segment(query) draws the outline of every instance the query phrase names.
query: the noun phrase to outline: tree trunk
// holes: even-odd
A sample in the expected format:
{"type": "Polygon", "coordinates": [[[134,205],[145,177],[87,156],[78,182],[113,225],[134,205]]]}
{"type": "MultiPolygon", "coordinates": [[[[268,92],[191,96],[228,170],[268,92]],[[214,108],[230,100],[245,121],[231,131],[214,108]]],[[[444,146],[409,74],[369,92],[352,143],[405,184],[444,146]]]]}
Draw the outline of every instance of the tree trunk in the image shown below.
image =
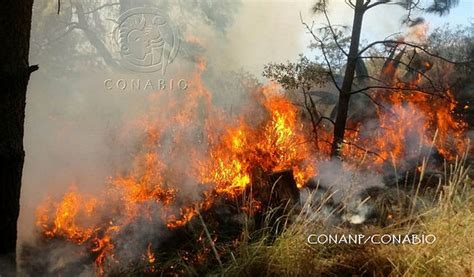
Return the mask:
{"type": "Polygon", "coordinates": [[[32,9],[33,0],[16,0],[14,1],[3,1],[0,5],[0,35],[2,48],[0,55],[0,176],[0,272],[14,272],[16,266],[15,262],[17,233],[17,221],[19,214],[22,171],[25,154],[23,144],[26,92],[30,73],[35,70],[38,66],[30,67],[28,62],[32,9]]]}
{"type": "Polygon", "coordinates": [[[357,0],[354,11],[354,15],[350,47],[347,59],[345,73],[338,102],[338,106],[336,118],[334,126],[334,135],[331,152],[331,156],[335,156],[340,157],[341,147],[343,142],[348,114],[351,91],[357,63],[362,25],[365,9],[363,0],[357,0]]]}

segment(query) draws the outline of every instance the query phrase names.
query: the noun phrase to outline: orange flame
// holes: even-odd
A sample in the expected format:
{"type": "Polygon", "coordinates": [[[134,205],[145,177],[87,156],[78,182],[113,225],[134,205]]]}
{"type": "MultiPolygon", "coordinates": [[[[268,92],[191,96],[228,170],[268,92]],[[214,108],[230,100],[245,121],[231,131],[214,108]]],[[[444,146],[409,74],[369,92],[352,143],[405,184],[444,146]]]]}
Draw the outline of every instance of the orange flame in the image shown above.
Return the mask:
{"type": "MultiPolygon", "coordinates": [[[[192,220],[198,210],[212,207],[213,195],[222,194],[228,197],[236,197],[251,184],[253,168],[259,167],[266,171],[273,171],[292,168],[298,186],[302,187],[309,178],[317,173],[317,161],[323,159],[330,151],[331,131],[321,127],[316,137],[312,134],[309,122],[301,118],[301,110],[281,93],[277,85],[271,84],[262,88],[255,94],[261,110],[252,110],[239,116],[237,120],[229,118],[223,110],[213,105],[211,95],[200,77],[206,66],[204,60],[199,60],[189,91],[178,97],[162,94],[152,95],[150,101],[167,104],[166,113],[162,110],[151,110],[147,117],[141,118],[136,127],[147,136],[140,152],[136,154],[132,168],[127,174],[114,176],[100,198],[86,197],[73,188],[58,202],[46,201],[37,208],[37,224],[45,238],[62,238],[73,243],[86,246],[94,254],[98,275],[104,275],[108,263],[115,260],[116,238],[125,227],[139,217],[150,221],[160,219],[171,229],[180,227],[192,220]],[[193,197],[191,192],[201,191],[203,197],[193,197]],[[191,189],[184,185],[191,183],[191,189]]],[[[465,148],[464,131],[466,124],[455,117],[453,111],[456,105],[451,91],[447,90],[443,99],[416,90],[416,84],[398,84],[400,91],[393,93],[374,93],[373,97],[385,107],[377,110],[378,129],[372,131],[370,136],[363,136],[365,125],[360,122],[350,122],[342,152],[346,161],[356,163],[363,159],[366,166],[379,171],[385,163],[402,164],[408,156],[417,154],[417,146],[429,146],[433,143],[441,155],[450,160],[465,148]],[[414,90],[407,94],[404,89],[408,86],[413,86],[414,90]],[[366,150],[376,154],[366,156],[366,150]],[[433,142],[433,136],[437,131],[437,139],[433,142]]],[[[147,248],[146,259],[154,271],[155,256],[149,243],[147,248]]],[[[386,74],[394,81],[399,73],[392,67],[388,67],[386,74]]]]}

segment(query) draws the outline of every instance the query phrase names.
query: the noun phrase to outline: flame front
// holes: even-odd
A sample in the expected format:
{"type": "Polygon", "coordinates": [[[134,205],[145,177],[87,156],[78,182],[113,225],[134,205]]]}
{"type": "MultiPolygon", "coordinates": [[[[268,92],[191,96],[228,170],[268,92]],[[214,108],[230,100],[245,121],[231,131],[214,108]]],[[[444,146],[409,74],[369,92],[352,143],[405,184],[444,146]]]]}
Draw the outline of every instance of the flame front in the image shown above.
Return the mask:
{"type": "MultiPolygon", "coordinates": [[[[317,163],[330,152],[331,131],[321,127],[316,138],[312,133],[310,123],[302,117],[302,112],[273,84],[260,88],[255,99],[259,105],[259,110],[250,110],[235,118],[228,116],[222,109],[215,105],[201,78],[206,63],[200,61],[192,80],[192,87],[179,97],[163,94],[152,95],[150,101],[158,103],[166,103],[166,109],[151,110],[147,116],[136,121],[131,129],[145,134],[145,142],[135,156],[132,169],[126,174],[118,174],[112,177],[100,197],[87,197],[73,188],[63,196],[61,201],[46,201],[37,208],[37,224],[46,239],[64,239],[72,243],[85,246],[94,256],[98,275],[104,274],[108,264],[116,263],[115,250],[121,246],[118,239],[128,226],[139,219],[145,222],[160,221],[169,229],[179,228],[191,220],[199,210],[203,210],[212,206],[213,195],[220,194],[226,197],[236,197],[251,184],[253,168],[259,167],[268,172],[292,168],[298,186],[303,187],[308,178],[317,174],[317,163]]],[[[414,145],[429,146],[433,144],[443,157],[451,159],[465,147],[464,133],[465,123],[455,118],[453,111],[456,104],[451,92],[447,91],[445,98],[432,96],[417,90],[406,93],[404,85],[400,85],[400,90],[392,93],[373,93],[374,98],[382,105],[375,116],[379,126],[367,136],[367,126],[362,122],[349,122],[348,126],[356,126],[347,131],[346,140],[342,153],[347,162],[357,163],[364,158],[364,165],[374,170],[381,170],[386,163],[401,164],[418,149],[414,145]],[[433,142],[433,136],[437,131],[437,139],[433,142]]],[[[155,255],[149,242],[145,256],[150,270],[155,270],[155,255]]]]}
{"type": "Polygon", "coordinates": [[[229,127],[224,135],[220,136],[216,144],[211,145],[211,161],[201,167],[201,182],[215,184],[217,193],[225,192],[233,195],[243,190],[251,181],[251,169],[259,165],[266,171],[271,171],[292,168],[297,172],[299,186],[303,186],[303,180],[313,172],[311,166],[303,164],[310,160],[312,152],[307,143],[303,124],[299,122],[296,107],[289,101],[280,95],[268,95],[263,105],[268,113],[268,119],[256,127],[252,127],[242,119],[237,127],[229,127]],[[309,175],[302,175],[303,172],[309,175]]]}

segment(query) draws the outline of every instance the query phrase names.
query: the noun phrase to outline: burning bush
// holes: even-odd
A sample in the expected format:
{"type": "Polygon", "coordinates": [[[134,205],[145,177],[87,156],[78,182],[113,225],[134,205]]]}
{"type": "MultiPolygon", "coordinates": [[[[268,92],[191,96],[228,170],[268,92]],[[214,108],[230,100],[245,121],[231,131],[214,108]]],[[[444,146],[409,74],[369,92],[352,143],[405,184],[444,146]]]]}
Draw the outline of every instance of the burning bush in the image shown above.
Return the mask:
{"type": "MultiPolygon", "coordinates": [[[[102,194],[88,197],[77,189],[72,189],[59,200],[48,199],[37,210],[38,246],[47,258],[32,262],[32,257],[36,252],[34,246],[25,246],[23,255],[29,270],[57,274],[78,274],[85,270],[100,275],[119,271],[125,267],[141,268],[146,272],[162,271],[184,273],[178,263],[183,262],[199,266],[210,256],[221,264],[219,250],[232,248],[244,227],[259,216],[262,220],[254,226],[261,228],[266,220],[267,212],[271,207],[269,198],[275,197],[275,185],[285,174],[275,176],[270,173],[285,170],[293,171],[284,186],[305,187],[312,176],[321,181],[328,174],[344,175],[348,172],[371,171],[383,187],[382,175],[388,167],[408,170],[417,165],[411,161],[433,148],[442,158],[452,159],[466,147],[464,135],[465,124],[454,116],[455,101],[448,91],[446,98],[431,96],[414,88],[408,94],[404,88],[413,84],[399,84],[400,90],[389,94],[378,93],[377,100],[387,106],[377,110],[375,121],[357,122],[353,124],[343,148],[343,166],[330,168],[321,165],[327,161],[332,137],[331,131],[321,127],[316,137],[302,111],[274,83],[250,92],[257,105],[245,109],[237,116],[228,115],[216,104],[201,78],[206,65],[200,61],[188,91],[175,94],[156,94],[151,96],[150,103],[166,103],[167,110],[153,108],[131,128],[135,132],[144,133],[144,142],[134,158],[133,167],[126,173],[112,176],[102,194]],[[199,247],[189,242],[197,238],[199,247]],[[64,257],[70,251],[75,254],[64,257]]],[[[330,213],[340,213],[347,203],[340,199],[335,201],[330,213]]],[[[299,199],[297,190],[296,195],[281,200],[299,199]]],[[[355,175],[348,174],[347,183],[355,175]]],[[[284,216],[280,209],[277,216],[284,216]]],[[[290,196],[295,194],[290,187],[290,196]]]]}

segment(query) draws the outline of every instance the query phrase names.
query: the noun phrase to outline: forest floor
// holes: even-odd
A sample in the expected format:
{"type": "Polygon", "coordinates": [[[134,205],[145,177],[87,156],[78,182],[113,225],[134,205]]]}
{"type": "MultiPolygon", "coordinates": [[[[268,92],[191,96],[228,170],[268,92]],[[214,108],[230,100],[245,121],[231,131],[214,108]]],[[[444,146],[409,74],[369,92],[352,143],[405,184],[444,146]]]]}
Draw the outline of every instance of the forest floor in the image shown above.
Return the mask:
{"type": "Polygon", "coordinates": [[[379,276],[473,276],[474,272],[474,208],[474,182],[470,177],[474,171],[468,169],[465,164],[451,166],[435,202],[418,212],[388,226],[364,226],[357,228],[339,228],[328,230],[321,222],[313,221],[302,215],[269,245],[263,240],[246,244],[242,243],[234,255],[236,258],[217,272],[218,275],[241,276],[351,276],[356,275],[379,276]],[[366,236],[376,234],[414,234],[435,235],[436,241],[427,243],[347,244],[308,244],[308,234],[349,234],[354,232],[366,236]]]}
{"type": "MultiPolygon", "coordinates": [[[[474,190],[473,169],[470,162],[465,159],[445,166],[444,176],[440,178],[434,192],[425,193],[421,187],[427,184],[426,178],[420,178],[416,189],[410,194],[404,194],[408,204],[403,208],[379,215],[392,218],[389,224],[348,224],[330,225],[317,215],[318,209],[312,206],[309,213],[305,208],[308,203],[297,209],[293,209],[286,214],[285,223],[275,236],[272,228],[254,229],[251,224],[245,225],[240,234],[233,240],[209,242],[210,236],[201,236],[190,243],[203,250],[202,258],[197,263],[178,255],[171,259],[157,259],[161,262],[159,268],[151,268],[150,276],[173,274],[191,276],[376,276],[473,276],[474,271],[474,190]],[[309,235],[332,235],[362,235],[365,239],[370,236],[379,238],[374,242],[354,243],[314,243],[316,236],[309,240],[309,235]],[[381,242],[383,234],[398,237],[411,236],[411,240],[403,243],[392,240],[381,242]],[[425,239],[424,243],[414,239],[412,235],[425,239]]],[[[108,275],[143,275],[143,265],[108,275]]],[[[210,234],[217,234],[209,225],[210,234]]],[[[201,222],[204,230],[207,223],[201,222]]],[[[425,176],[422,168],[420,176],[425,176]]]]}

